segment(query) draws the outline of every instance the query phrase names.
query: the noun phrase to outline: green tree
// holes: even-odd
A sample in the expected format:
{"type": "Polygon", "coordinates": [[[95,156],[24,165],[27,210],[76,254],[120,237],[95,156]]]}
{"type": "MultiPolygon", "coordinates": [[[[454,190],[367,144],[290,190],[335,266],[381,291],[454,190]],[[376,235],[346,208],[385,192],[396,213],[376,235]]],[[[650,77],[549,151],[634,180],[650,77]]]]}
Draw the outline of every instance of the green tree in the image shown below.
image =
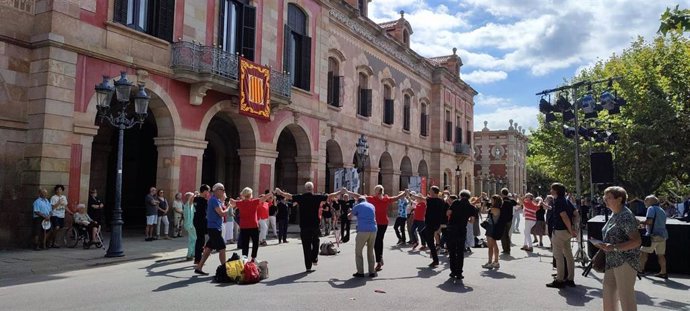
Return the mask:
{"type": "Polygon", "coordinates": [[[662,15],[660,19],[661,23],[659,28],[658,33],[665,35],[670,31],[676,32],[680,34],[686,31],[690,31],[690,9],[686,9],[680,10],[678,5],[672,10],[668,7],[662,15]]]}

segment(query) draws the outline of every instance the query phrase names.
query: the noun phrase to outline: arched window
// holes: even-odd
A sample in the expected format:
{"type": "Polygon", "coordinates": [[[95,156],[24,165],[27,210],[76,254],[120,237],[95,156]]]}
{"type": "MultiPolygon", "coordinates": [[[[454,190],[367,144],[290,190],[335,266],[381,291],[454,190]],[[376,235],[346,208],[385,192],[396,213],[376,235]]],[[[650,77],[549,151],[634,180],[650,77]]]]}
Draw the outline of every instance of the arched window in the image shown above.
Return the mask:
{"type": "Polygon", "coordinates": [[[406,29],[404,30],[403,31],[403,42],[407,48],[408,47],[409,47],[410,42],[409,41],[410,38],[409,33],[406,29]]]}
{"type": "Polygon", "coordinates": [[[369,87],[369,77],[365,72],[360,72],[358,75],[359,84],[358,82],[358,97],[357,114],[366,117],[371,117],[372,95],[372,91],[369,87]]]}
{"type": "Polygon", "coordinates": [[[327,103],[332,106],[337,107],[341,107],[342,105],[340,98],[341,96],[341,89],[343,85],[342,81],[343,77],[338,75],[339,71],[339,64],[337,60],[333,57],[329,57],[328,62],[328,76],[327,103]]]}
{"type": "Polygon", "coordinates": [[[392,98],[392,89],[387,83],[384,87],[384,96],[383,109],[384,107],[383,116],[383,123],[390,125],[394,124],[394,101],[392,98]]]}
{"type": "Polygon", "coordinates": [[[284,30],[284,70],[290,73],[293,86],[306,90],[310,90],[311,58],[311,39],[307,34],[307,15],[297,5],[290,3],[288,6],[288,16],[287,23],[284,30]]]}
{"type": "Polygon", "coordinates": [[[405,94],[403,98],[404,105],[403,110],[403,130],[409,131],[410,129],[410,113],[411,115],[410,106],[411,98],[409,94],[405,94]]]}
{"type": "Polygon", "coordinates": [[[425,137],[428,136],[428,124],[427,104],[422,102],[421,106],[420,125],[420,135],[425,137]]]}

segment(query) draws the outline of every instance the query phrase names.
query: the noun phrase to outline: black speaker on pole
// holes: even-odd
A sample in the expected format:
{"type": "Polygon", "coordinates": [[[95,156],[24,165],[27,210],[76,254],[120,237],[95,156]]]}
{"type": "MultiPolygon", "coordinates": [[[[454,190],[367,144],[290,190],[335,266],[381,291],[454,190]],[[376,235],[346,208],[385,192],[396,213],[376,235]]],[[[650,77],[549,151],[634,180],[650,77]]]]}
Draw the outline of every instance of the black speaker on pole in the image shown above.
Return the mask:
{"type": "Polygon", "coordinates": [[[592,183],[597,184],[608,183],[612,183],[614,178],[613,173],[613,167],[612,154],[609,152],[602,152],[598,153],[593,153],[590,155],[591,163],[591,171],[592,183]]]}

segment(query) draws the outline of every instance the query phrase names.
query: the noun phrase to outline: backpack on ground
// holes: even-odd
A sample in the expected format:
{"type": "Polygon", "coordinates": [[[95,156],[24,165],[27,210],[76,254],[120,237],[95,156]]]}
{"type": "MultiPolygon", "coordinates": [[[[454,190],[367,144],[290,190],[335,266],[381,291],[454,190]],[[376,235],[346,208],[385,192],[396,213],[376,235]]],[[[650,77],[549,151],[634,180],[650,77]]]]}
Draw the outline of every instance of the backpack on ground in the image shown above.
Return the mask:
{"type": "Polygon", "coordinates": [[[238,260],[233,260],[226,262],[225,266],[227,275],[231,282],[234,282],[239,283],[243,281],[244,271],[244,265],[240,259],[236,259],[238,260]]]}
{"type": "Polygon", "coordinates": [[[263,261],[259,262],[257,266],[258,266],[260,277],[261,280],[267,279],[269,276],[268,262],[266,261],[263,261]]]}
{"type": "Polygon", "coordinates": [[[244,265],[242,285],[243,284],[251,284],[258,283],[260,280],[260,275],[258,267],[253,261],[249,261],[244,265]]]}
{"type": "Polygon", "coordinates": [[[219,283],[230,283],[234,281],[229,277],[227,273],[226,266],[224,265],[219,265],[216,270],[215,274],[213,278],[213,281],[219,283]]]}
{"type": "Polygon", "coordinates": [[[338,251],[335,245],[331,242],[325,242],[320,245],[320,255],[335,255],[339,252],[338,251]]]}

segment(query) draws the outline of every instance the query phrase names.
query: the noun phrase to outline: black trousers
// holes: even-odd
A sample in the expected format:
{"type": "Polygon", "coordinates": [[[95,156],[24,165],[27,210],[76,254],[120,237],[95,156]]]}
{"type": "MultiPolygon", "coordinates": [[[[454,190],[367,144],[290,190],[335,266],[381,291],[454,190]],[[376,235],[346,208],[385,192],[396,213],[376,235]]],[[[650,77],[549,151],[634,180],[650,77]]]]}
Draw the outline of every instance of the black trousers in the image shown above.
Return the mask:
{"type": "Polygon", "coordinates": [[[405,217],[397,217],[394,226],[394,230],[398,239],[404,242],[406,241],[406,232],[405,227],[407,222],[407,218],[405,217]]]}
{"type": "Polygon", "coordinates": [[[463,271],[464,261],[464,248],[466,237],[466,228],[461,228],[452,226],[448,226],[446,230],[449,259],[450,269],[452,273],[457,275],[461,275],[463,271]]]}
{"type": "Polygon", "coordinates": [[[422,233],[423,237],[426,241],[428,247],[430,251],[432,258],[434,262],[438,262],[438,253],[436,248],[435,239],[435,232],[439,230],[440,225],[426,224],[425,228],[424,228],[422,233]]]}
{"type": "Polygon", "coordinates": [[[207,228],[204,218],[204,223],[199,223],[195,221],[194,225],[197,237],[195,244],[194,250],[195,250],[194,262],[198,262],[202,259],[203,248],[206,240],[207,228]]]}
{"type": "Polygon", "coordinates": [[[383,242],[388,225],[377,225],[377,230],[376,237],[374,245],[374,249],[376,261],[378,263],[382,262],[383,248],[383,242]]]}
{"type": "Polygon", "coordinates": [[[346,217],[341,217],[340,219],[341,225],[341,229],[340,227],[341,233],[341,241],[349,241],[350,237],[351,220],[346,217]]]}
{"type": "Polygon", "coordinates": [[[278,234],[278,238],[279,242],[281,241],[285,242],[287,238],[288,222],[288,218],[280,219],[281,218],[277,219],[278,234]]]}
{"type": "Polygon", "coordinates": [[[319,241],[320,228],[300,228],[300,236],[302,243],[304,259],[305,267],[308,271],[312,268],[312,264],[318,262],[318,256],[320,239],[319,241]]]}
{"type": "Polygon", "coordinates": [[[505,228],[503,235],[501,238],[501,245],[504,253],[510,253],[511,247],[511,238],[512,230],[511,232],[512,221],[509,222],[504,224],[505,228]]]}
{"type": "Polygon", "coordinates": [[[252,249],[251,258],[256,258],[257,256],[259,245],[259,228],[247,228],[245,229],[240,229],[241,234],[242,238],[239,242],[243,257],[244,256],[248,256],[249,252],[249,242],[251,238],[252,244],[252,249]]]}

